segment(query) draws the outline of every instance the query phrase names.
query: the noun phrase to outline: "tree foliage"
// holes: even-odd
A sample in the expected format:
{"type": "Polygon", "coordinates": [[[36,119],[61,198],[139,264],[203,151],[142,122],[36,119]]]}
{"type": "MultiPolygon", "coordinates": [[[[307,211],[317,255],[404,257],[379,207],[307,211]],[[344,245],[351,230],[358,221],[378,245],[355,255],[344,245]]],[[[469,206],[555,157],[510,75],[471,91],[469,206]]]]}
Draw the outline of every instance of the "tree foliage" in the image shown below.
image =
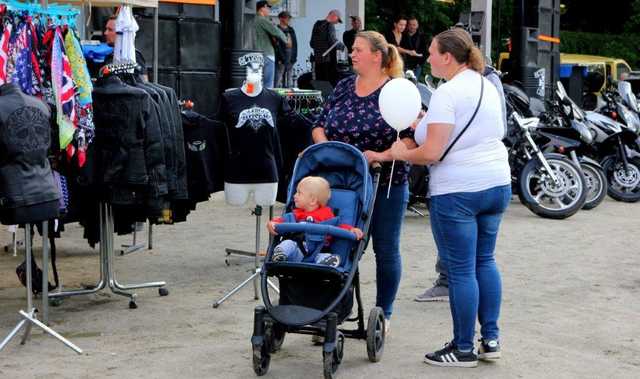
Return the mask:
{"type": "Polygon", "coordinates": [[[391,28],[395,15],[415,16],[420,23],[422,31],[428,35],[434,35],[452,26],[458,21],[460,13],[465,10],[469,11],[471,0],[464,0],[458,1],[454,4],[448,4],[433,0],[367,0],[365,4],[365,26],[367,30],[374,30],[382,32],[391,28]]]}

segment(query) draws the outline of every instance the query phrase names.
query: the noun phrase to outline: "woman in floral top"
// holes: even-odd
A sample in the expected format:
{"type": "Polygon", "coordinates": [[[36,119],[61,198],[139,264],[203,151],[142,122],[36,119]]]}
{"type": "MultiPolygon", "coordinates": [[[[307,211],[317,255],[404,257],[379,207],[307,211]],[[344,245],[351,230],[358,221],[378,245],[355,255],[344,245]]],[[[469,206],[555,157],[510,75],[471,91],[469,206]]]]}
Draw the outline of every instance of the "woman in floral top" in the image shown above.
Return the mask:
{"type": "MultiPolygon", "coordinates": [[[[400,234],[404,213],[408,199],[408,180],[409,165],[405,162],[397,161],[392,175],[390,148],[398,136],[397,132],[383,120],[377,103],[381,89],[387,81],[403,75],[403,64],[396,48],[388,43],[382,35],[376,32],[368,31],[358,33],[353,46],[352,61],[357,75],[344,79],[337,84],[313,130],[313,138],[316,143],[330,140],[348,143],[362,150],[369,162],[381,162],[383,166],[381,180],[374,208],[371,226],[371,233],[376,262],[377,295],[375,304],[383,309],[387,321],[386,330],[401,277],[400,234]],[[387,187],[390,180],[392,184],[389,198],[387,198],[387,187]]],[[[400,133],[400,138],[408,147],[415,146],[412,129],[408,128],[400,133]]]]}

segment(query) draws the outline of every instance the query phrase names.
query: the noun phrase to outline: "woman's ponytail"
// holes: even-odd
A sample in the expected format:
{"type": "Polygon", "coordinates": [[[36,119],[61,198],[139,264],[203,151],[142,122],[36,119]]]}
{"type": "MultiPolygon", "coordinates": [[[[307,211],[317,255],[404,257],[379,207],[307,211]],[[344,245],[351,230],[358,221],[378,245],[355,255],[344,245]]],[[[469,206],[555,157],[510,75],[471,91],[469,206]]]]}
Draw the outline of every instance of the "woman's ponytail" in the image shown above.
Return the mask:
{"type": "Polygon", "coordinates": [[[403,61],[395,45],[388,44],[388,60],[386,66],[382,67],[391,78],[396,78],[403,77],[404,73],[404,68],[403,61]]]}

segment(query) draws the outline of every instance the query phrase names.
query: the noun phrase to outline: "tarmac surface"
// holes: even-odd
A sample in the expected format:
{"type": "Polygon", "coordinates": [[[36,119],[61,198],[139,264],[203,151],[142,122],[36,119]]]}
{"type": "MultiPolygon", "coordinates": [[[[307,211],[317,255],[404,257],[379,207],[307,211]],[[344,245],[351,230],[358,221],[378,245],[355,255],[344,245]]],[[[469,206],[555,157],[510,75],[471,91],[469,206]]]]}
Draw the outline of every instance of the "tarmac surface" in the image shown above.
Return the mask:
{"type": "MultiPolygon", "coordinates": [[[[424,354],[439,348],[451,338],[451,319],[448,302],[418,303],[412,299],[434,281],[435,250],[428,219],[407,211],[402,236],[403,276],[382,362],[369,363],[364,341],[346,340],[344,358],[338,372],[340,378],[640,378],[640,248],[636,239],[640,223],[640,204],[619,203],[608,199],[593,211],[582,211],[568,220],[556,221],[536,217],[514,198],[502,224],[496,254],[503,276],[503,304],[500,324],[503,359],[471,369],[430,367],[421,361],[424,354]]],[[[124,283],[167,280],[170,296],[161,298],[155,289],[138,290],[138,309],[130,310],[126,299],[108,292],[65,299],[59,307],[50,307],[50,325],[85,351],[79,356],[36,328],[30,341],[22,347],[16,337],[0,354],[0,378],[253,378],[251,344],[253,309],[257,304],[250,284],[215,310],[212,302],[247,277],[253,261],[234,255],[228,267],[225,263],[225,247],[254,250],[255,222],[249,207],[228,207],[219,193],[191,214],[187,223],[154,227],[154,249],[115,258],[118,280],[124,283]]],[[[95,283],[98,276],[98,250],[89,248],[78,225],[72,223],[58,243],[58,268],[65,288],[76,288],[82,283],[95,283]]],[[[322,378],[322,349],[311,344],[309,336],[287,335],[282,350],[272,356],[270,369],[265,378],[322,378]]],[[[18,310],[25,308],[25,292],[15,276],[15,268],[23,259],[0,250],[0,340],[19,322],[18,310]]],[[[368,251],[360,265],[366,316],[375,299],[375,272],[372,252],[368,251]]],[[[0,231],[0,247],[8,243],[10,237],[3,227],[0,231]]],[[[116,238],[116,247],[131,240],[130,235],[116,238]]],[[[35,256],[40,257],[40,241],[36,240],[35,256]]],[[[266,229],[262,229],[262,247],[266,247],[266,229]]]]}

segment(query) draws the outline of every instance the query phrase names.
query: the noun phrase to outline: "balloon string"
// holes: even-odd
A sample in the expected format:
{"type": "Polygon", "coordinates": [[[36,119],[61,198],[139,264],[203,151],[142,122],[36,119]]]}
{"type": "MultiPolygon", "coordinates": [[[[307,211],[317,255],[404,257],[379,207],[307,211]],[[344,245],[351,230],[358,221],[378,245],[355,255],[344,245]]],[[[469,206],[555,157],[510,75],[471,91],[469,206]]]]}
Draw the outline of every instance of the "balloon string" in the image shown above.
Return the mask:
{"type": "MultiPolygon", "coordinates": [[[[395,159],[393,159],[392,163],[390,176],[388,186],[387,194],[387,198],[388,200],[390,196],[390,192],[393,176],[395,163],[395,159]]],[[[397,134],[396,142],[397,141],[399,141],[399,131],[396,130],[397,134]]]]}

